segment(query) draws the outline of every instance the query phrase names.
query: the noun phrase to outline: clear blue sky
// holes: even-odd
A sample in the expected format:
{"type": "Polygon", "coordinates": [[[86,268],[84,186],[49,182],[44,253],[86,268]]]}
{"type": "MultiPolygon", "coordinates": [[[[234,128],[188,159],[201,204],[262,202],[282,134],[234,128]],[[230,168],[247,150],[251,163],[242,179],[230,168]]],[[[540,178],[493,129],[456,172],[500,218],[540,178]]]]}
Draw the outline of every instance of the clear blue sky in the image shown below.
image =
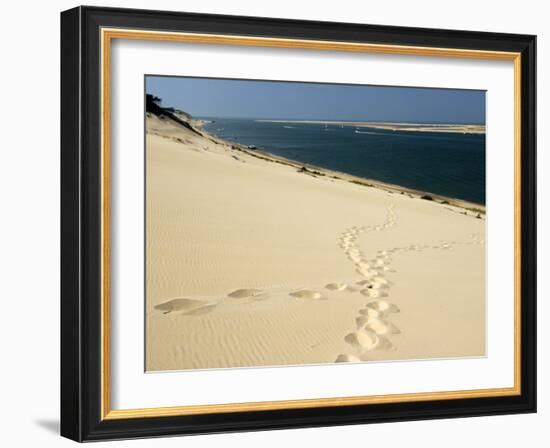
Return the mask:
{"type": "Polygon", "coordinates": [[[175,77],[146,76],[146,91],[161,98],[163,106],[177,108],[197,117],[324,120],[373,121],[447,122],[458,123],[485,123],[485,91],[469,91],[465,90],[330,84],[239,80],[175,77]]]}

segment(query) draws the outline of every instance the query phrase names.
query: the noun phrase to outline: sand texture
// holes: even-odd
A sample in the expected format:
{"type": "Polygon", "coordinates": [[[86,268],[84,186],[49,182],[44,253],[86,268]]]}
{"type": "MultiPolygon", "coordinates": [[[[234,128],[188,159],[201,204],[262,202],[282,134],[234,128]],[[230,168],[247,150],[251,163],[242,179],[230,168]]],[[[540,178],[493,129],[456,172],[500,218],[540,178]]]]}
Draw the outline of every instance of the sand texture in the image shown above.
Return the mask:
{"type": "Polygon", "coordinates": [[[200,133],[200,123],[190,122],[199,133],[170,119],[148,114],[146,144],[146,367],[148,371],[415,359],[485,355],[485,216],[460,207],[386,189],[366,186],[326,173],[303,170],[200,133]]]}

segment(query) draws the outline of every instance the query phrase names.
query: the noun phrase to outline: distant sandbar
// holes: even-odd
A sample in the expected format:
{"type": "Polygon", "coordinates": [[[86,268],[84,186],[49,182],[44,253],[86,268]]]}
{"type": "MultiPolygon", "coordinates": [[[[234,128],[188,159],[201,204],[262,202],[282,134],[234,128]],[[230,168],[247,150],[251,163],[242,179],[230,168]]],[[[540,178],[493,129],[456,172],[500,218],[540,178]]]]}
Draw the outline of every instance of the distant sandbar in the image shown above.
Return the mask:
{"type": "Polygon", "coordinates": [[[255,120],[259,122],[298,124],[317,124],[331,126],[349,126],[363,128],[379,129],[395,131],[430,132],[452,133],[473,134],[485,134],[485,125],[473,124],[437,124],[415,123],[370,122],[337,121],[297,120],[255,120]]]}

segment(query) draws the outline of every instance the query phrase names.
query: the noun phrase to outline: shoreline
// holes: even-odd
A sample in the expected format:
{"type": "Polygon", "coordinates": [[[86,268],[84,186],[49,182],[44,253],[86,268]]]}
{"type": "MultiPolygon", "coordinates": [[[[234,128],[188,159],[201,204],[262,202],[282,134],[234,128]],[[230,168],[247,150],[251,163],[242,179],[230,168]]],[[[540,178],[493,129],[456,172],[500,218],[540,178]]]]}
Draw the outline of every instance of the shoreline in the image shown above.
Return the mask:
{"type": "MultiPolygon", "coordinates": [[[[205,120],[195,119],[191,119],[188,123],[193,129],[204,137],[218,144],[229,146],[232,149],[262,160],[273,163],[278,163],[296,168],[299,171],[317,177],[326,177],[367,187],[380,189],[393,194],[407,195],[411,198],[417,198],[455,207],[464,210],[465,214],[472,214],[477,217],[485,216],[486,212],[486,207],[485,205],[461,199],[449,197],[426,191],[418,190],[399,185],[362,177],[310,164],[297,161],[273,154],[261,148],[252,149],[243,144],[234,141],[226,140],[205,130],[204,126],[210,122],[205,120]]],[[[274,120],[256,120],[258,121],[283,122],[274,120]]]]}

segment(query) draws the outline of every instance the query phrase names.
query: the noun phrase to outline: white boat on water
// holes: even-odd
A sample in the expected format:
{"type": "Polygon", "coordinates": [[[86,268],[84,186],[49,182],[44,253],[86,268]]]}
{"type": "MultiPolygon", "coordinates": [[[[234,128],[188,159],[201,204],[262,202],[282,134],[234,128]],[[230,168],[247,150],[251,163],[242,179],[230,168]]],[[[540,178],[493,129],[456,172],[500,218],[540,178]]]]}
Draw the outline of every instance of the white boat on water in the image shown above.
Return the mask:
{"type": "Polygon", "coordinates": [[[355,129],[355,133],[358,134],[364,134],[377,135],[381,135],[380,133],[376,132],[365,131],[361,131],[357,129],[355,129]]]}

